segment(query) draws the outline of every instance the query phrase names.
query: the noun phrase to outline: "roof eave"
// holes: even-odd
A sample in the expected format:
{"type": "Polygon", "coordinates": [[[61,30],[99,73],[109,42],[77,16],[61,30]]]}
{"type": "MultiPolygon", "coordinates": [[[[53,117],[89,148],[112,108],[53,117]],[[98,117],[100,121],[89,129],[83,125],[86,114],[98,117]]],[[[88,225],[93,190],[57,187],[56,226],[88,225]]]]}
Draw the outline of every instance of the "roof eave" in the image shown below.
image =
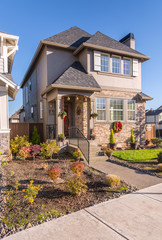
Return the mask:
{"type": "Polygon", "coordinates": [[[141,59],[142,62],[146,61],[150,59],[150,57],[140,54],[128,52],[121,50],[114,49],[106,47],[94,45],[95,44],[83,43],[74,51],[74,53],[72,54],[76,55],[84,48],[88,48],[98,50],[109,52],[113,53],[120,54],[127,56],[135,57],[141,59]]]}
{"type": "Polygon", "coordinates": [[[62,85],[56,84],[52,84],[48,86],[41,94],[41,96],[45,95],[46,94],[51,91],[51,90],[56,88],[59,89],[67,89],[76,90],[85,91],[96,92],[100,92],[101,90],[101,88],[96,88],[84,87],[78,86],[62,85]]]}

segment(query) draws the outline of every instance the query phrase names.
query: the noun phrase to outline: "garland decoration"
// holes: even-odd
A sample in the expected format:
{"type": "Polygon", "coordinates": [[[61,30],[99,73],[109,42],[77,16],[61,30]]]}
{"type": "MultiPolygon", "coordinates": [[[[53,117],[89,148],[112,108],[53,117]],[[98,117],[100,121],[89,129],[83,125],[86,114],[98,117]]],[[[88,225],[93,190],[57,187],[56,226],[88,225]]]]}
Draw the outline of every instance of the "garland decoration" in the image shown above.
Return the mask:
{"type": "Polygon", "coordinates": [[[122,130],[123,126],[122,122],[118,121],[117,121],[113,123],[113,128],[114,132],[120,132],[122,130]]]}

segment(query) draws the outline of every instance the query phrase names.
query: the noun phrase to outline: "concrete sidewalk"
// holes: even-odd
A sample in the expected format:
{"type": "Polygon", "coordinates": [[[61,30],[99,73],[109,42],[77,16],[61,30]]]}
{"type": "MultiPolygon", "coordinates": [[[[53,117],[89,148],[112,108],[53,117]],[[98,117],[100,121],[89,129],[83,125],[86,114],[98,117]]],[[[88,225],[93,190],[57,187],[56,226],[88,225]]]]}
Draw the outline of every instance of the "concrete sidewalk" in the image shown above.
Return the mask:
{"type": "Polygon", "coordinates": [[[120,176],[120,178],[129,184],[135,186],[139,189],[142,189],[160,183],[162,183],[162,178],[157,178],[159,177],[154,176],[144,173],[141,171],[139,171],[122,166],[119,165],[105,160],[105,158],[104,158],[99,161],[90,163],[90,166],[103,172],[107,174],[114,174],[120,176]]]}
{"type": "Polygon", "coordinates": [[[139,240],[162,240],[162,229],[161,225],[162,221],[162,183],[124,196],[117,199],[111,200],[85,209],[53,220],[10,236],[3,239],[10,240],[49,240],[53,239],[62,240],[118,240],[122,239],[139,240]]]}

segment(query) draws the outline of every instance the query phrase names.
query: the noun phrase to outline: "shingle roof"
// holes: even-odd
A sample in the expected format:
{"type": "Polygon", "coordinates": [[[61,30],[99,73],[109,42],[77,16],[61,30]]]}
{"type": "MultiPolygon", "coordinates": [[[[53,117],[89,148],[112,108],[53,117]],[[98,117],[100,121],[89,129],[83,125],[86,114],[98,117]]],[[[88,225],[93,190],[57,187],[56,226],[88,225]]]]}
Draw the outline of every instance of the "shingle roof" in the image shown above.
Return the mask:
{"type": "Polygon", "coordinates": [[[153,98],[147,95],[142,92],[138,93],[138,96],[143,100],[152,100],[153,98]]]}
{"type": "Polygon", "coordinates": [[[78,47],[84,42],[88,40],[92,35],[85,31],[75,26],[67,30],[55,35],[44,40],[45,41],[53,42],[62,44],[77,48],[78,47]]]}
{"type": "Polygon", "coordinates": [[[23,110],[23,106],[22,106],[9,118],[12,119],[19,119],[19,115],[22,110],[23,110]]]}
{"type": "Polygon", "coordinates": [[[157,109],[155,110],[148,110],[150,111],[146,112],[146,116],[159,115],[161,112],[162,114],[162,108],[161,110],[157,109]]]}
{"type": "Polygon", "coordinates": [[[68,68],[64,73],[53,82],[53,84],[62,85],[83,87],[92,88],[96,88],[100,89],[100,87],[92,75],[88,74],[80,63],[76,61],[69,67],[68,68]]]}
{"type": "Polygon", "coordinates": [[[131,48],[124,44],[116,40],[111,38],[108,36],[104,34],[99,31],[95,33],[90,39],[86,41],[86,43],[93,44],[93,45],[105,47],[115,49],[124,51],[132,53],[141,54],[141,56],[145,56],[144,55],[131,48]]]}

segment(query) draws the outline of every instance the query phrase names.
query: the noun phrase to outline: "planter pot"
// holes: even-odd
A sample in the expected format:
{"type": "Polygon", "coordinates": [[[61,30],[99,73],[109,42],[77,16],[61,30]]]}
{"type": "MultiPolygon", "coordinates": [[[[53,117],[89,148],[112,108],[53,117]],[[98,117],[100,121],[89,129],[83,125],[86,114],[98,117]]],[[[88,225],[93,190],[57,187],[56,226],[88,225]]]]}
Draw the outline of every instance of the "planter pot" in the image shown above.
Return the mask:
{"type": "Polygon", "coordinates": [[[131,149],[135,150],[136,148],[136,143],[130,143],[131,147],[131,149]]]}
{"type": "Polygon", "coordinates": [[[110,143],[110,148],[113,149],[114,149],[115,145],[115,143],[110,143]]]}
{"type": "Polygon", "coordinates": [[[62,138],[58,139],[62,142],[64,141],[64,138],[62,138]]]}
{"type": "Polygon", "coordinates": [[[95,140],[96,136],[91,136],[91,139],[94,140],[95,140]]]}

